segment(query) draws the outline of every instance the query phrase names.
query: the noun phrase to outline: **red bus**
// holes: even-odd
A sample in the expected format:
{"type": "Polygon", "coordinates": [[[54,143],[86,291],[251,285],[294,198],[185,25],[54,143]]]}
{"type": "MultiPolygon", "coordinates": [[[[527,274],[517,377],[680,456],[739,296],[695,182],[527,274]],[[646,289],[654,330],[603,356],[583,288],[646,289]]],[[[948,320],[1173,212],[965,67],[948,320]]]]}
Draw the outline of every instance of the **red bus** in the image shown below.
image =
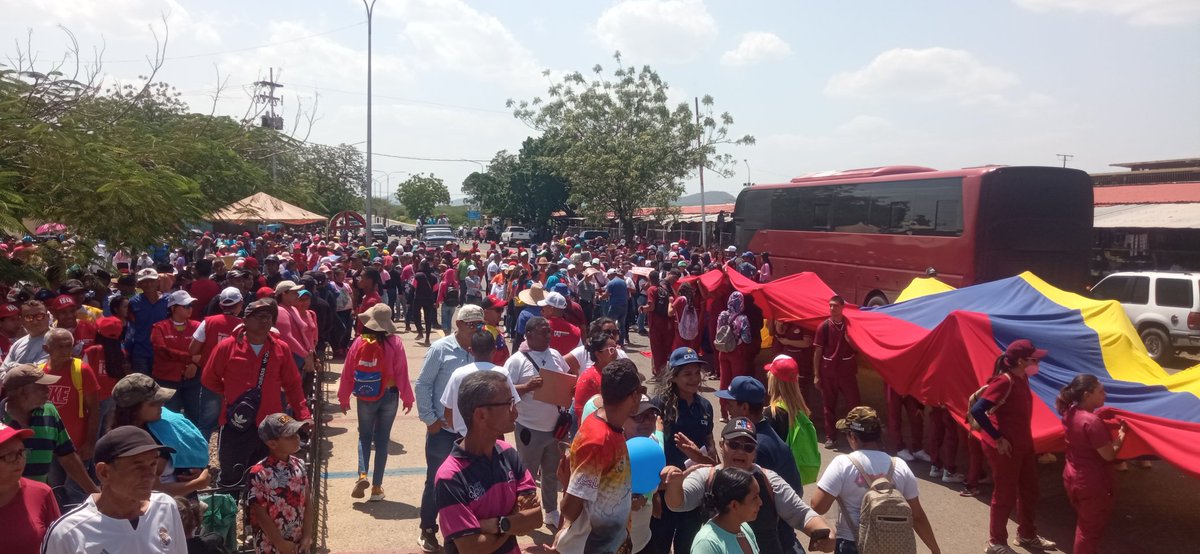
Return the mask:
{"type": "Polygon", "coordinates": [[[931,267],[936,269],[940,280],[957,287],[1009,277],[1028,270],[1060,288],[1081,292],[1087,283],[1089,257],[1092,245],[1093,183],[1085,172],[1066,168],[990,166],[943,171],[914,166],[889,166],[799,177],[788,183],[751,186],[739,194],[734,212],[735,240],[742,250],[770,253],[777,277],[804,271],[814,272],[842,297],[862,305],[881,305],[893,301],[904,287],[931,267]]]}

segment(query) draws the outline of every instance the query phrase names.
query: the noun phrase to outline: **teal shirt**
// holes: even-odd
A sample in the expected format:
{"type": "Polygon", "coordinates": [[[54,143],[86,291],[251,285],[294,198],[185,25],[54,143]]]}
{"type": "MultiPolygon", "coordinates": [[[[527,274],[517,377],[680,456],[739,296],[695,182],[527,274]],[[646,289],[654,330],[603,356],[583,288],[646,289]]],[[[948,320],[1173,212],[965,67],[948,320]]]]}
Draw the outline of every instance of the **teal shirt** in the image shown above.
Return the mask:
{"type": "MultiPolygon", "coordinates": [[[[694,539],[691,550],[691,554],[742,554],[742,548],[736,536],[722,529],[710,519],[699,531],[694,539]]],[[[740,527],[742,532],[745,536],[753,554],[759,554],[756,538],[748,523],[742,523],[740,527]]]]}

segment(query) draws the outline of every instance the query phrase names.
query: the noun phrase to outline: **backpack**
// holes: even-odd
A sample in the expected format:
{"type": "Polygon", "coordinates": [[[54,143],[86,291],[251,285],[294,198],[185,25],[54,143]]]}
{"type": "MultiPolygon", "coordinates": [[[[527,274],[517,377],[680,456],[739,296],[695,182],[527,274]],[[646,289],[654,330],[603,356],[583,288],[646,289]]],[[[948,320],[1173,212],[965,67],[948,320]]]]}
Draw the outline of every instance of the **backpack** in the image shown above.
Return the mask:
{"type": "Polygon", "coordinates": [[[733,351],[737,346],[738,338],[733,330],[731,325],[722,325],[718,327],[713,343],[714,348],[719,352],[727,353],[733,351]]]}
{"type": "MultiPolygon", "coordinates": [[[[981,387],[969,396],[967,405],[966,422],[972,431],[976,431],[981,430],[981,427],[970,411],[990,384],[990,379],[988,383],[981,387]]],[[[991,408],[986,412],[989,416],[1005,403],[1012,388],[1010,383],[1010,386],[1001,399],[991,408]]],[[[1007,373],[1002,373],[1003,377],[1007,379],[1011,382],[1011,376],[1007,373]]]]}
{"type": "Polygon", "coordinates": [[[448,283],[443,302],[446,306],[457,307],[460,303],[460,291],[456,283],[452,281],[453,282],[448,283]]]}
{"type": "MultiPolygon", "coordinates": [[[[82,418],[85,416],[84,395],[82,369],[82,360],[78,358],[73,358],[72,362],[72,367],[70,375],[73,388],[77,391],[78,403],[78,417],[82,418]]],[[[41,363],[39,368],[45,371],[48,369],[48,361],[41,363]]]]}
{"type": "Polygon", "coordinates": [[[666,286],[658,285],[655,296],[653,300],[653,310],[654,314],[663,317],[669,317],[669,310],[671,302],[671,298],[669,290],[666,286]]]}
{"type": "Polygon", "coordinates": [[[353,370],[354,385],[352,391],[359,400],[368,402],[379,400],[384,395],[383,382],[383,373],[381,363],[384,353],[384,346],[373,338],[363,337],[361,346],[353,370]]]}
{"type": "Polygon", "coordinates": [[[696,310],[688,301],[680,317],[678,325],[678,332],[681,338],[688,341],[695,339],[699,335],[698,322],[698,315],[696,310]]]}
{"type": "Polygon", "coordinates": [[[916,545],[911,506],[899,491],[895,488],[894,475],[896,459],[892,458],[888,471],[882,475],[869,475],[853,455],[848,455],[849,460],[868,483],[868,489],[861,502],[860,521],[856,537],[856,544],[859,552],[875,554],[916,554],[916,545]]]}

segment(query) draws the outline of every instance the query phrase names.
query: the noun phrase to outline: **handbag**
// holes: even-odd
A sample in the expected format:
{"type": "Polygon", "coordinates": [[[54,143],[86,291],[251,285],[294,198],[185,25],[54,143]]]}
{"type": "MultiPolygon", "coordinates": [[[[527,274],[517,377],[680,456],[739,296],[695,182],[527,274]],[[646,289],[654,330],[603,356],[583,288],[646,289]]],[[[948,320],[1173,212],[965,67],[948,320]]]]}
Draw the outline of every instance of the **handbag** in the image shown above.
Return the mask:
{"type": "Polygon", "coordinates": [[[263,346],[268,348],[263,356],[256,386],[244,392],[232,403],[226,408],[226,417],[227,425],[239,432],[244,432],[256,429],[256,420],[262,397],[262,387],[271,351],[269,342],[263,346]]]}

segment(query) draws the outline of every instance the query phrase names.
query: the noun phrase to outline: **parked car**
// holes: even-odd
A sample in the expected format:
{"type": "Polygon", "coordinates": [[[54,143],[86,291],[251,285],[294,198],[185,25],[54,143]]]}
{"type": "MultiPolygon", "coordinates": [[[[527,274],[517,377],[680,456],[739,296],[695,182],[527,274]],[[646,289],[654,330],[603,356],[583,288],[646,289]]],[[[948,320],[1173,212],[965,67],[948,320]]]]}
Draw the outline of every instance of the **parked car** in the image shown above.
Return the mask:
{"type": "Polygon", "coordinates": [[[379,240],[387,240],[388,236],[388,233],[384,225],[379,223],[375,223],[371,225],[371,234],[374,239],[379,240]]]}
{"type": "Polygon", "coordinates": [[[439,248],[446,245],[447,243],[456,242],[459,240],[452,232],[441,230],[430,233],[425,233],[421,240],[425,243],[427,247],[434,247],[439,248]]]}
{"type": "Polygon", "coordinates": [[[1200,352],[1200,273],[1143,271],[1145,272],[1118,272],[1105,277],[1091,289],[1091,296],[1097,299],[1119,301],[1139,334],[1151,357],[1160,364],[1171,360],[1177,352],[1200,352]]]}
{"type": "Polygon", "coordinates": [[[603,230],[587,230],[580,233],[579,236],[580,240],[589,241],[598,238],[608,238],[610,232],[603,230]]]}
{"type": "Polygon", "coordinates": [[[504,242],[511,243],[515,241],[520,241],[531,242],[533,239],[533,233],[526,228],[519,226],[509,226],[500,234],[500,240],[504,242]]]}

